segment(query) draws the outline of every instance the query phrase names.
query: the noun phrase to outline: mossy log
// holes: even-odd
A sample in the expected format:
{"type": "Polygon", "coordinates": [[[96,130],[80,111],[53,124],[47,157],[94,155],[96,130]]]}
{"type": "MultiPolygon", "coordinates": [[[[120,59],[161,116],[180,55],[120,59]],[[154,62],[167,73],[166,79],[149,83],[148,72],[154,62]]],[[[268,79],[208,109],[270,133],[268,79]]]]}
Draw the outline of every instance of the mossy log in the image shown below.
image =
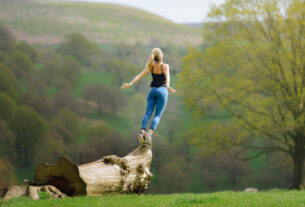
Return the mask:
{"type": "Polygon", "coordinates": [[[34,182],[30,183],[30,185],[50,185],[54,186],[62,192],[69,196],[84,196],[82,195],[92,196],[110,194],[120,194],[133,193],[142,194],[147,187],[152,177],[152,175],[149,170],[152,159],[152,155],[151,146],[147,145],[141,145],[124,157],[120,158],[115,155],[106,156],[94,162],[80,165],[75,164],[66,157],[60,157],[56,164],[52,165],[45,163],[41,163],[36,167],[34,177],[34,182]]]}

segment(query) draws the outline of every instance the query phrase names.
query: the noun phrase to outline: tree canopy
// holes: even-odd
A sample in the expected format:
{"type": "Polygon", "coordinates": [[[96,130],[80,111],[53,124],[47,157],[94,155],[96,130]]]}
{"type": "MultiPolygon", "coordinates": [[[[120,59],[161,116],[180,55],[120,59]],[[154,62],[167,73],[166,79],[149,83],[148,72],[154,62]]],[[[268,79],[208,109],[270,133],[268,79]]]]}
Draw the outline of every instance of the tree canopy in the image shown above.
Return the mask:
{"type": "Polygon", "coordinates": [[[200,127],[195,127],[193,143],[200,145],[205,153],[219,152],[235,145],[258,150],[257,156],[263,153],[278,151],[284,152],[291,156],[294,164],[294,175],[292,188],[303,188],[303,169],[305,146],[305,108],[304,104],[305,98],[305,60],[304,56],[305,42],[304,36],[305,28],[305,2],[300,0],[280,0],[276,1],[270,0],[228,0],[223,5],[214,7],[208,16],[214,21],[204,26],[205,50],[190,48],[189,55],[183,59],[183,70],[180,76],[180,84],[185,96],[185,101],[196,117],[205,119],[218,117],[217,121],[205,122],[200,122],[200,127]]]}

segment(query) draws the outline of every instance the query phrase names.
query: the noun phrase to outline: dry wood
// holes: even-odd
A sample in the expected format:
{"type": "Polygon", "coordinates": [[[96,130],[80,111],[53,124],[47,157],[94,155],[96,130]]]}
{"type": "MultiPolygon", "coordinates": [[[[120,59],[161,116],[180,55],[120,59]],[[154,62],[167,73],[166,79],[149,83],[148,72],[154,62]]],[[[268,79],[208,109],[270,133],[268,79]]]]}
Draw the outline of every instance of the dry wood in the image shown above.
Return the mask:
{"type": "Polygon", "coordinates": [[[77,165],[69,160],[67,157],[60,157],[55,165],[51,165],[46,163],[40,163],[35,170],[34,181],[31,185],[50,185],[54,186],[64,193],[69,196],[76,196],[85,195],[89,196],[96,195],[112,194],[133,193],[142,194],[147,187],[152,176],[149,169],[152,159],[151,145],[142,145],[124,157],[121,158],[114,155],[104,157],[94,162],[81,165],[77,165]]]}

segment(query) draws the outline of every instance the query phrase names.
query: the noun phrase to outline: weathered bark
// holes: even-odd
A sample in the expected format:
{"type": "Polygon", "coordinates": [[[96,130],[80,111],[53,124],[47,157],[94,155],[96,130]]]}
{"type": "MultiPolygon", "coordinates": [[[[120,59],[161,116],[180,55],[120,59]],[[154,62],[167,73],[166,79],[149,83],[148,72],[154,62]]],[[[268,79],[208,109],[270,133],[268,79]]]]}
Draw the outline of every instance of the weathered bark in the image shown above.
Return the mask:
{"type": "Polygon", "coordinates": [[[142,194],[147,187],[152,176],[149,170],[152,158],[151,146],[147,145],[142,145],[124,157],[122,158],[113,155],[104,157],[94,162],[81,165],[77,165],[65,157],[60,157],[55,165],[51,165],[46,163],[40,163],[35,170],[34,181],[35,185],[52,185],[64,193],[69,196],[74,196],[87,195],[89,196],[96,195],[130,193],[142,194]]]}

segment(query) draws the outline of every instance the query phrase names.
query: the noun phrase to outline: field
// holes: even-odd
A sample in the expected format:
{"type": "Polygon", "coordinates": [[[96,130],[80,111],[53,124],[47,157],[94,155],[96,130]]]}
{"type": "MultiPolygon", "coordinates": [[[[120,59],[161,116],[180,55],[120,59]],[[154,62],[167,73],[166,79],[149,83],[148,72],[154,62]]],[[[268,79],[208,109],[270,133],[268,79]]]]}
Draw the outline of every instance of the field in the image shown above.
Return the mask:
{"type": "Polygon", "coordinates": [[[136,42],[146,44],[165,44],[169,42],[179,45],[199,45],[202,39],[201,29],[178,24],[153,14],[136,8],[112,4],[73,2],[66,2],[38,0],[24,1],[5,1],[0,1],[0,22],[9,25],[17,39],[25,40],[30,43],[53,44],[57,44],[63,40],[65,35],[75,32],[83,34],[94,42],[101,43],[119,43],[132,44],[136,42]]]}
{"type": "Polygon", "coordinates": [[[129,207],[133,207],[137,206],[146,207],[189,207],[193,206],[198,207],[298,207],[305,206],[305,191],[291,191],[274,189],[269,191],[263,191],[256,193],[236,192],[228,191],[200,194],[175,194],[153,195],[146,195],[142,196],[134,195],[116,195],[101,197],[78,197],[55,200],[41,199],[43,200],[33,200],[23,197],[10,200],[6,203],[2,202],[2,206],[9,207],[32,207],[36,206],[43,207],[50,207],[48,206],[57,207],[61,206],[70,207],[96,207],[101,206],[122,207],[120,206],[129,207]]]}

